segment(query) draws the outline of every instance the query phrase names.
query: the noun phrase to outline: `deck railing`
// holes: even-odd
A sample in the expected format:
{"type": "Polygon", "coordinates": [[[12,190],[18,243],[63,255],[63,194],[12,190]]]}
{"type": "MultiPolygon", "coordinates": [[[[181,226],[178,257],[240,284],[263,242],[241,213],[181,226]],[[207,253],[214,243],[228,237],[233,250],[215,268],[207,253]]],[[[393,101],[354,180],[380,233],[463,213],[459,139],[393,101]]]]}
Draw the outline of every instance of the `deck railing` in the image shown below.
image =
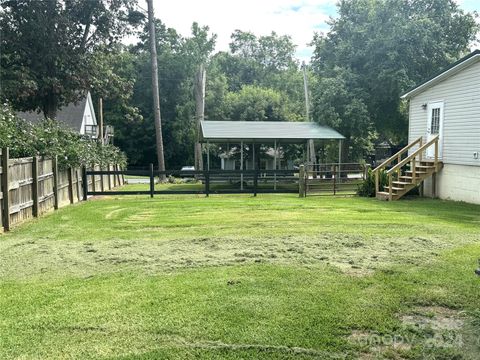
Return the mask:
{"type": "Polygon", "coordinates": [[[380,185],[379,180],[381,171],[386,171],[388,179],[389,200],[392,200],[393,194],[393,185],[394,175],[398,181],[402,173],[402,168],[407,165],[409,165],[412,173],[412,181],[415,183],[416,175],[417,162],[421,162],[424,158],[423,153],[432,145],[435,147],[433,160],[435,168],[438,169],[439,153],[439,136],[437,135],[423,145],[422,136],[412,142],[385,161],[373,170],[375,177],[375,189],[378,194],[380,185]],[[419,145],[418,149],[414,151],[408,156],[408,151],[417,144],[419,145]],[[407,156],[402,159],[403,154],[407,154],[407,156]]]}

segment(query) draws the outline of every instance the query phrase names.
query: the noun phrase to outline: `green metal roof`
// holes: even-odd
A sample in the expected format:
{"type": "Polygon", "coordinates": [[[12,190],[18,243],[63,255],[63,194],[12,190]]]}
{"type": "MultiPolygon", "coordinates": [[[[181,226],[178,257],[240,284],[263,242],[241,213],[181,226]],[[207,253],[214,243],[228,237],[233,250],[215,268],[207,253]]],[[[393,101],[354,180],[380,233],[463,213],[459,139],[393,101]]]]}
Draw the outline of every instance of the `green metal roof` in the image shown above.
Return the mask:
{"type": "Polygon", "coordinates": [[[290,142],[300,142],[300,140],[319,139],[344,139],[344,136],[327,126],[322,126],[312,122],[290,122],[268,121],[201,121],[201,137],[203,141],[218,142],[247,141],[252,141],[254,142],[280,140],[290,142]]]}

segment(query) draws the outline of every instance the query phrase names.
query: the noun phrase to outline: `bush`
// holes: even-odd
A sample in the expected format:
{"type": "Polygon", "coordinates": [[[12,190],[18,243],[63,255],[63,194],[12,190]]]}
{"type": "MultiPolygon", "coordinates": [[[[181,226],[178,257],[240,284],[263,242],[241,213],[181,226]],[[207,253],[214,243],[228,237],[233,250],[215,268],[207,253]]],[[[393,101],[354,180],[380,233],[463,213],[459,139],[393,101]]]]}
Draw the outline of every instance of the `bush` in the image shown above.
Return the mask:
{"type": "MultiPolygon", "coordinates": [[[[364,197],[375,197],[375,175],[372,169],[368,169],[367,177],[363,182],[357,189],[357,195],[364,197]]],[[[381,192],[388,184],[388,178],[387,174],[385,170],[381,170],[379,174],[379,188],[381,192]]]]}
{"type": "Polygon", "coordinates": [[[17,118],[11,109],[8,105],[3,105],[0,109],[0,148],[9,147],[11,157],[17,158],[35,156],[42,156],[51,157],[58,156],[59,167],[63,168],[83,166],[81,165],[90,166],[96,164],[103,165],[116,163],[122,166],[126,166],[126,156],[115,146],[108,144],[103,146],[99,143],[79,134],[76,132],[67,128],[60,122],[53,120],[45,120],[37,124],[32,124],[22,119],[17,118]]]}

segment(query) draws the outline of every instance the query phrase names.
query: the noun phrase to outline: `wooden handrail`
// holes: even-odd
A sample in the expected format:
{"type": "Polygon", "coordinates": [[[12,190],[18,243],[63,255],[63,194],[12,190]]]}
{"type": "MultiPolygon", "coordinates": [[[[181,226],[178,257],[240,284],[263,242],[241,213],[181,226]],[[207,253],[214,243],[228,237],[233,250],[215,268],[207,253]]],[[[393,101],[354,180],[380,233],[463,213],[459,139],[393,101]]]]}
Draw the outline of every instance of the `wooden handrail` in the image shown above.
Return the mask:
{"type": "Polygon", "coordinates": [[[422,142],[422,137],[420,137],[414,141],[406,146],[396,153],[382,163],[373,170],[374,173],[386,167],[387,166],[404,153],[417,144],[422,142]]]}
{"type": "MultiPolygon", "coordinates": [[[[387,171],[388,176],[389,175],[394,172],[398,170],[409,162],[414,158],[420,153],[421,153],[433,144],[438,143],[439,135],[437,135],[425,144],[419,147],[418,149],[408,156],[403,160],[387,171]]],[[[435,166],[438,160],[438,151],[436,151],[435,154],[435,160],[434,158],[435,166]]]]}

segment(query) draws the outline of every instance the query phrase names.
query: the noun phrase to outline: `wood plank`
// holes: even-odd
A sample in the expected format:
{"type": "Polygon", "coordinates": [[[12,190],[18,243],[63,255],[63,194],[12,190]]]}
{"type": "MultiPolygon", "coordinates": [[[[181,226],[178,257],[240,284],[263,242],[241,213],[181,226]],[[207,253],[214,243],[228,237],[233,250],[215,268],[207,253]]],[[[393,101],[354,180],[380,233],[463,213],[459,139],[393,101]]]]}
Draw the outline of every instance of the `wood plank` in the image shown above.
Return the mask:
{"type": "Polygon", "coordinates": [[[21,164],[28,164],[33,162],[33,157],[26,157],[28,158],[23,158],[9,159],[9,162],[8,166],[10,166],[10,167],[14,165],[21,164]]]}
{"type": "Polygon", "coordinates": [[[31,207],[34,205],[34,201],[32,200],[29,201],[18,205],[11,206],[10,211],[9,209],[9,214],[12,214],[17,213],[24,209],[31,207]]]}

